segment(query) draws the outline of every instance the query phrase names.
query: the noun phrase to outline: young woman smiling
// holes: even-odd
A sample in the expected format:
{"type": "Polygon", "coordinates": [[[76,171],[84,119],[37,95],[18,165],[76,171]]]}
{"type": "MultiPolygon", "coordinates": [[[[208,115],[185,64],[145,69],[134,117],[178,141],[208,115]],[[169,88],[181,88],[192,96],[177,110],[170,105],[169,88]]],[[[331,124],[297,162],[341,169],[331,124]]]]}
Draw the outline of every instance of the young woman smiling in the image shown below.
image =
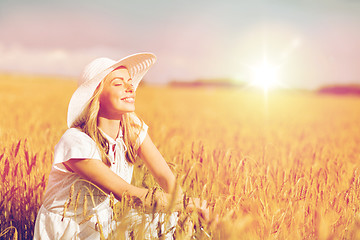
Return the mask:
{"type": "MultiPolygon", "coordinates": [[[[141,53],[128,56],[118,61],[105,58],[96,59],[86,66],[78,86],[69,103],[67,123],[69,127],[55,147],[53,165],[51,170],[43,204],[40,209],[36,221],[34,239],[99,239],[103,237],[107,238],[116,227],[118,223],[113,218],[113,205],[112,194],[116,201],[121,201],[124,194],[139,200],[144,208],[152,208],[155,200],[159,212],[168,207],[171,202],[175,202],[168,226],[162,226],[163,232],[170,229],[165,237],[171,238],[177,219],[176,211],[182,208],[183,194],[176,185],[176,178],[147,133],[148,126],[135,114],[135,91],[140,81],[156,60],[155,56],[150,53],[141,53]],[[138,155],[164,191],[151,191],[131,184],[134,163],[138,155]],[[175,201],[170,200],[175,196],[175,201]]],[[[208,209],[205,202],[198,199],[190,199],[187,210],[200,210],[204,216],[208,217],[208,209]]],[[[156,218],[148,221],[148,231],[146,237],[151,238],[157,235],[156,228],[161,217],[160,212],[156,218]]],[[[129,215],[135,216],[133,223],[136,219],[136,210],[129,215]]],[[[124,230],[124,236],[129,238],[129,233],[124,230]]]]}

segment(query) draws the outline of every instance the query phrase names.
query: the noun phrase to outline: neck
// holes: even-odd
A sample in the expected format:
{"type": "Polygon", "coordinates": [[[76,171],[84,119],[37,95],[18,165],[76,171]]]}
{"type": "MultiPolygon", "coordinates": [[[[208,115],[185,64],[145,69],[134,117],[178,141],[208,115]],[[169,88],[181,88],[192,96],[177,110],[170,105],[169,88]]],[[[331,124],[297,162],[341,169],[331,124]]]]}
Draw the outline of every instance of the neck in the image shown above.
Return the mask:
{"type": "Polygon", "coordinates": [[[109,136],[114,139],[116,139],[118,136],[119,131],[120,127],[120,120],[118,120],[110,119],[99,116],[98,119],[98,128],[99,128],[109,136]]]}

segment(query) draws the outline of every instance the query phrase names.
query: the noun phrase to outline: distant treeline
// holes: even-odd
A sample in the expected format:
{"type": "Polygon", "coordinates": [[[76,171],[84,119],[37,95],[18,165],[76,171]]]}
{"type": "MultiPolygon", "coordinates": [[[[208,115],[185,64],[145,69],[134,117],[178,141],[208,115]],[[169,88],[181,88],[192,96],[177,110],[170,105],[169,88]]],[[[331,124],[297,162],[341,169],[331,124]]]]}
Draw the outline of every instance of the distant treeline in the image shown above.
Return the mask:
{"type": "MultiPolygon", "coordinates": [[[[246,82],[236,81],[229,79],[198,79],[200,80],[188,81],[180,81],[175,80],[168,83],[169,86],[174,87],[242,87],[246,86],[246,82]]],[[[360,95],[360,84],[350,84],[346,85],[329,85],[321,87],[314,91],[320,94],[324,94],[345,95],[360,95]]],[[[290,90],[292,89],[287,89],[290,90]]]]}
{"type": "Polygon", "coordinates": [[[348,85],[336,85],[326,86],[319,88],[317,92],[319,93],[326,94],[330,94],[345,95],[349,94],[356,95],[360,95],[360,85],[355,84],[352,84],[348,85]]]}
{"type": "Polygon", "coordinates": [[[244,86],[244,83],[242,82],[235,82],[229,79],[213,79],[207,80],[199,79],[201,80],[189,81],[173,81],[169,82],[169,86],[174,87],[240,87],[244,86]]]}

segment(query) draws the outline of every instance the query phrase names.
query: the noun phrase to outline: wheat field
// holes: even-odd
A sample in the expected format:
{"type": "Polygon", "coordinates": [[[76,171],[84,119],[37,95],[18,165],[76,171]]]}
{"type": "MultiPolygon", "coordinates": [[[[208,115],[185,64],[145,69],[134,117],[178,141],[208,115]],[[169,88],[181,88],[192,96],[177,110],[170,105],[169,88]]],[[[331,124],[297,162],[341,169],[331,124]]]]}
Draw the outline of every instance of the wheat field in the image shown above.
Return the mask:
{"type": "MultiPolygon", "coordinates": [[[[219,219],[216,227],[203,223],[205,231],[195,231],[195,239],[360,239],[360,98],[353,96],[332,96],[303,91],[284,91],[270,92],[266,98],[262,92],[225,88],[181,88],[159,87],[143,85],[137,91],[136,113],[149,125],[149,135],[178,177],[185,192],[191,196],[198,196],[209,201],[219,219]]],[[[54,147],[66,129],[66,114],[68,101],[76,87],[75,81],[67,79],[29,76],[0,75],[0,163],[1,186],[0,191],[0,231],[5,239],[31,239],[37,212],[41,204],[51,166],[54,147]]],[[[140,161],[135,169],[133,184],[151,188],[156,184],[140,161]]]]}

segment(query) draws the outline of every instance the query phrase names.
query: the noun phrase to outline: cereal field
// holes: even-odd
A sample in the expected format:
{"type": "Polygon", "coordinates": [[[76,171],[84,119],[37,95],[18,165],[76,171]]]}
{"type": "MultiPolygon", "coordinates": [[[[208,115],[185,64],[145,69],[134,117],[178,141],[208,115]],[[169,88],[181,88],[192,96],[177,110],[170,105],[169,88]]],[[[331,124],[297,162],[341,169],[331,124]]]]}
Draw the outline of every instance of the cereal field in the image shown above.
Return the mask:
{"type": "MultiPolygon", "coordinates": [[[[261,92],[247,91],[239,89],[222,88],[218,89],[153,87],[144,85],[137,90],[136,112],[149,126],[149,134],[180,180],[183,188],[189,195],[200,196],[210,202],[220,219],[216,226],[204,226],[204,231],[197,231],[194,237],[201,239],[360,239],[360,98],[353,96],[340,96],[321,95],[310,92],[270,92],[266,99],[261,92]]],[[[66,118],[67,104],[76,86],[74,81],[54,78],[2,75],[0,79],[0,176],[1,180],[0,197],[0,231],[5,239],[31,239],[36,215],[41,203],[52,161],[53,148],[66,129],[66,118]]],[[[140,163],[136,170],[134,185],[152,187],[154,181],[140,163]]]]}

